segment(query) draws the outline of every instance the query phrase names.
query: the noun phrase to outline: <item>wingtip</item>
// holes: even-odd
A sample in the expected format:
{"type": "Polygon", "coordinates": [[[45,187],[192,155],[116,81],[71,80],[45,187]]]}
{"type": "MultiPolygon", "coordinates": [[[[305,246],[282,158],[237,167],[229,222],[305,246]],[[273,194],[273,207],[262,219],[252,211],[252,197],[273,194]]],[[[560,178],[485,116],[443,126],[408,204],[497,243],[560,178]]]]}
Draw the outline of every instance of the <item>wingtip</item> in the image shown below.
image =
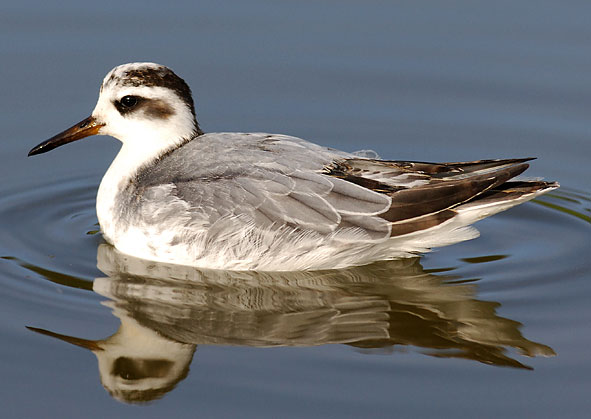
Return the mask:
{"type": "Polygon", "coordinates": [[[556,181],[551,181],[553,182],[547,182],[547,189],[556,189],[561,187],[560,183],[556,181]]]}

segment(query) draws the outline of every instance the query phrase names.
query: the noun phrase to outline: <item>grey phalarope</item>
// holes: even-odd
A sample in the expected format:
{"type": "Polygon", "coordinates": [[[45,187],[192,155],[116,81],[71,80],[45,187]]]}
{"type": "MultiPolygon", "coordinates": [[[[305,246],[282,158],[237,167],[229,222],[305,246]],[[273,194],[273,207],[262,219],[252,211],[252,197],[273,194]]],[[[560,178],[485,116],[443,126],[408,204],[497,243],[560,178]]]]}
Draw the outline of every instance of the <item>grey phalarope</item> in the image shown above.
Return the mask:
{"type": "Polygon", "coordinates": [[[478,233],[470,224],[559,187],[555,182],[512,180],[526,169],[529,158],[448,163],[434,163],[380,160],[323,147],[292,136],[262,133],[203,133],[196,119],[194,104],[189,86],[169,68],[153,63],[131,63],[116,67],[104,77],[97,104],[90,117],[33,148],[28,155],[44,153],[62,145],[92,135],[111,135],[124,144],[101,181],[97,198],[97,215],[104,238],[122,252],[145,259],[209,268],[241,270],[286,270],[331,269],[414,255],[431,249],[476,237],[478,233]]]}

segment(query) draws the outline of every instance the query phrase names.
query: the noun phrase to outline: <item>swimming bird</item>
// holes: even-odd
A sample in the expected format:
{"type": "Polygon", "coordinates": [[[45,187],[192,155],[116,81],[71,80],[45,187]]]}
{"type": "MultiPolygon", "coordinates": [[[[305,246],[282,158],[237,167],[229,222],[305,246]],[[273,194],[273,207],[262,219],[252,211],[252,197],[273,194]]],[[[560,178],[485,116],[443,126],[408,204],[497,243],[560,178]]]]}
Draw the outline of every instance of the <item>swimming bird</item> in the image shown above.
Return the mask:
{"type": "Polygon", "coordinates": [[[470,225],[478,220],[517,205],[558,187],[555,182],[513,180],[528,168],[528,158],[447,163],[383,160],[371,156],[334,150],[292,136],[263,133],[203,133],[197,121],[190,87],[169,68],[155,63],[130,63],[114,67],[103,80],[97,104],[91,116],[33,148],[28,155],[35,155],[92,135],[110,135],[122,141],[122,147],[101,181],[96,202],[97,215],[104,238],[123,253],[145,259],[207,268],[241,270],[310,270],[338,268],[415,255],[437,247],[476,237],[479,233],[470,225]]]}

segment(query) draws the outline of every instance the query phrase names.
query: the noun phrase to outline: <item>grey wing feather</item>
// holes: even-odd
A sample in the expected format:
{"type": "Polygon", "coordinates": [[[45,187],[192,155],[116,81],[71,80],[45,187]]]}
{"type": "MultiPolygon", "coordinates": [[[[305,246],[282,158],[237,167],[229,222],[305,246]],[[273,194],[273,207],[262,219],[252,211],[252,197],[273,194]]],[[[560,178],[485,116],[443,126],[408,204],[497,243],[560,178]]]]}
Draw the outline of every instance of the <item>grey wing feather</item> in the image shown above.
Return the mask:
{"type": "Polygon", "coordinates": [[[175,183],[175,194],[192,206],[199,206],[210,215],[212,221],[221,216],[236,215],[245,215],[254,220],[261,221],[278,226],[287,225],[326,234],[333,232],[346,222],[346,226],[381,231],[385,237],[389,232],[387,223],[375,216],[388,210],[391,201],[388,197],[336,178],[332,179],[320,174],[313,176],[309,173],[296,172],[290,175],[259,169],[256,174],[244,173],[233,178],[208,181],[195,180],[175,183]],[[305,182],[299,181],[305,177],[305,182]]]}
{"type": "Polygon", "coordinates": [[[353,228],[364,231],[369,239],[386,238],[390,233],[389,224],[377,216],[389,209],[391,198],[387,196],[347,181],[323,173],[323,169],[334,160],[349,156],[292,137],[257,134],[244,135],[234,134],[225,138],[218,133],[214,144],[192,141],[185,146],[182,154],[176,151],[162,158],[156,172],[143,174],[142,184],[157,187],[169,183],[175,186],[170,193],[188,204],[197,217],[206,217],[211,224],[221,217],[236,216],[252,221],[261,227],[286,226],[328,235],[342,228],[353,228]],[[191,148],[199,149],[199,155],[203,156],[204,152],[216,158],[202,160],[190,168],[186,164],[187,156],[198,153],[191,148]]]}

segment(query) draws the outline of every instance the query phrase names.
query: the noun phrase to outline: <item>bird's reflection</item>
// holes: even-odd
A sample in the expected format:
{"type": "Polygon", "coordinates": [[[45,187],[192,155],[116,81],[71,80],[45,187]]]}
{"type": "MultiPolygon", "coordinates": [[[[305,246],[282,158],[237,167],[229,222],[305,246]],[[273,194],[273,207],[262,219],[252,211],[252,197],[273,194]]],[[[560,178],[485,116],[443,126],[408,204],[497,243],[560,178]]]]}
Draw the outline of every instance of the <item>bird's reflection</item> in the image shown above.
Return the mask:
{"type": "Polygon", "coordinates": [[[108,298],[107,304],[121,321],[120,330],[106,339],[94,341],[71,337],[40,329],[30,329],[91,350],[97,358],[102,383],[113,397],[126,402],[143,402],[161,397],[186,377],[197,345],[238,345],[259,347],[346,344],[367,350],[389,350],[397,345],[411,345],[432,356],[464,358],[499,366],[530,368],[506,354],[513,348],[528,356],[555,354],[550,347],[526,339],[520,332],[520,323],[496,315],[499,303],[475,299],[475,284],[461,282],[450,276],[425,272],[417,258],[384,262],[362,267],[331,271],[262,273],[201,270],[189,267],[151,262],[121,254],[107,244],[99,246],[97,267],[109,277],[95,279],[93,286],[94,291],[108,298]]]}

